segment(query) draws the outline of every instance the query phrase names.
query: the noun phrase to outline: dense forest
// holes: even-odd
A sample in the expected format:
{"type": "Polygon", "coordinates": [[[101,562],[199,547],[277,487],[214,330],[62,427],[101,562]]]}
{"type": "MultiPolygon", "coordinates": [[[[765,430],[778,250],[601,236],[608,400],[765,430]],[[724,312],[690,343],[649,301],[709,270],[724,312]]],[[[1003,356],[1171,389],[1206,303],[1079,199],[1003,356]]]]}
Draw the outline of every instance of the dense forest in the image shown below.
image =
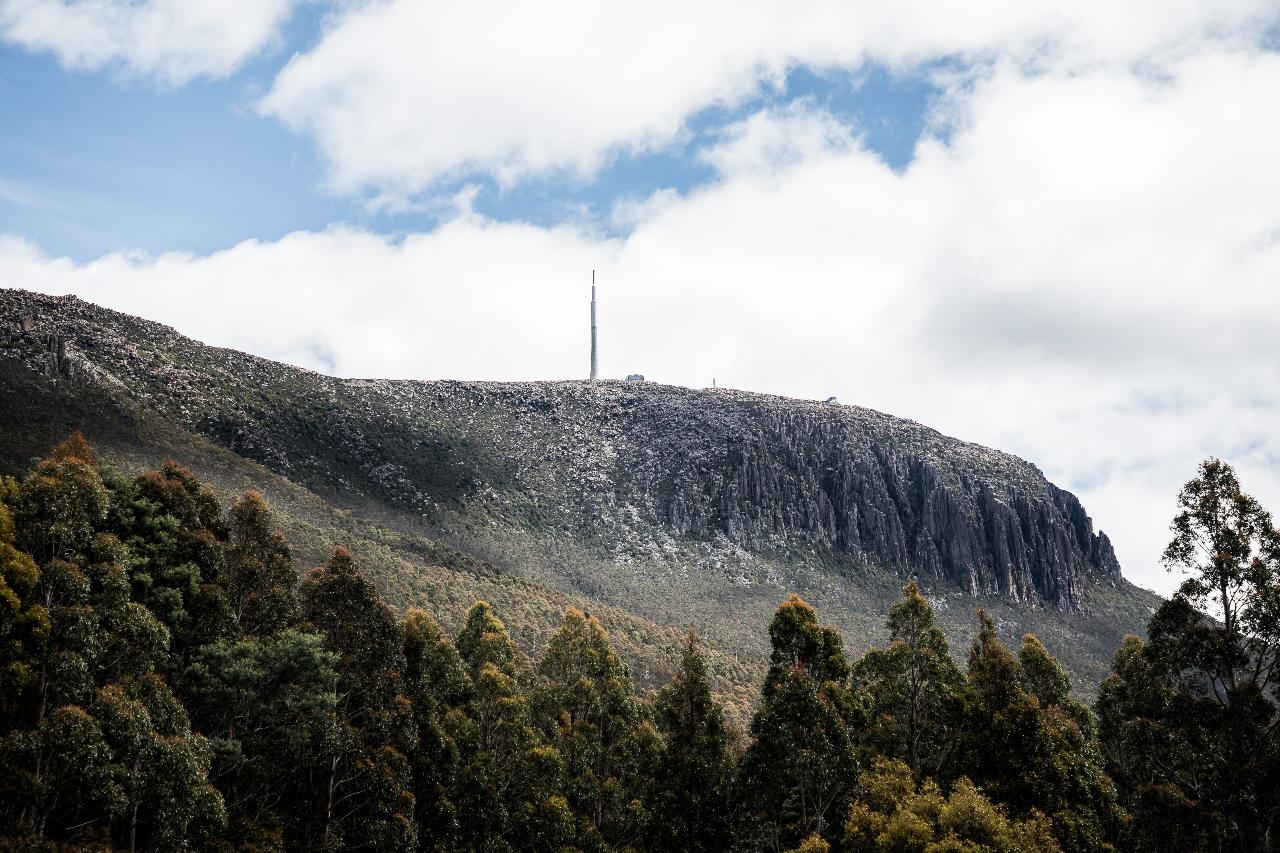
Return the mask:
{"type": "Polygon", "coordinates": [[[420,609],[400,616],[382,602],[353,555],[337,544],[327,565],[300,573],[262,495],[249,491],[228,507],[177,463],[130,480],[102,464],[77,434],[21,479],[0,480],[0,846],[22,849],[168,850],[913,851],[1272,850],[1280,821],[1280,736],[1274,683],[1280,651],[1280,531],[1225,464],[1210,459],[1183,489],[1164,560],[1189,578],[1151,617],[1146,639],[1127,637],[1091,709],[1077,699],[1063,668],[1033,634],[1011,650],[986,612],[961,667],[921,590],[909,583],[886,617],[890,643],[851,660],[837,634],[798,596],[782,602],[767,629],[773,653],[747,732],[735,729],[714,697],[697,636],[690,630],[670,684],[642,698],[597,619],[570,608],[538,661],[520,654],[493,608],[477,601],[456,638],[420,609]]]}

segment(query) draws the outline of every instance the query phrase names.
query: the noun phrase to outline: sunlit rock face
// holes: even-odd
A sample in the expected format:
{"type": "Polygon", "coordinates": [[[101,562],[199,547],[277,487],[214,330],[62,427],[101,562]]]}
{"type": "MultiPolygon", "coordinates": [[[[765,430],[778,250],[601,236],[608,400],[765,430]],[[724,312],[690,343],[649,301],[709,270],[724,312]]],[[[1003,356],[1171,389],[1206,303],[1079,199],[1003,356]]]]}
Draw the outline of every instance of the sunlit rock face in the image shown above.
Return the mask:
{"type": "Polygon", "coordinates": [[[431,520],[448,513],[596,543],[614,554],[617,561],[683,559],[692,547],[704,553],[796,553],[888,567],[903,575],[953,583],[973,595],[999,595],[1066,611],[1082,606],[1087,580],[1120,581],[1120,569],[1106,534],[1098,533],[1076,497],[1048,482],[1036,467],[1011,455],[952,439],[917,423],[854,406],[794,400],[719,389],[692,390],[639,381],[478,383],[338,379],[193,341],[166,327],[67,298],[0,290],[0,355],[24,360],[52,379],[105,385],[322,494],[376,501],[431,520]]]}
{"type": "MultiPolygon", "coordinates": [[[[650,385],[642,388],[610,385],[593,387],[527,385],[474,388],[477,409],[510,408],[553,424],[570,440],[543,446],[560,465],[576,468],[576,502],[584,523],[642,538],[646,530],[710,541],[723,540],[748,550],[775,550],[809,546],[847,554],[924,577],[951,580],[973,594],[1002,594],[1065,609],[1079,605],[1087,577],[1118,581],[1121,572],[1108,539],[1097,532],[1076,497],[1050,484],[1035,467],[1012,456],[951,439],[918,424],[868,410],[723,391],[707,392],[650,385]]],[[[522,461],[535,468],[550,464],[530,452],[522,461]]]]}

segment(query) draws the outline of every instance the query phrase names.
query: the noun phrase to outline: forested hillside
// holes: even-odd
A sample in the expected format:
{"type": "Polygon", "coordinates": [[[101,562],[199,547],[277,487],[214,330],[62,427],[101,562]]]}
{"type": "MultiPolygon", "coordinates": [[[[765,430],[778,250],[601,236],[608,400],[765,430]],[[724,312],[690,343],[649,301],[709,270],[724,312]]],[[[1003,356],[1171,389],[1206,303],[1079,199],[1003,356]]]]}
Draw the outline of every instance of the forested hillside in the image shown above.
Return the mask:
{"type": "Polygon", "coordinates": [[[737,728],[713,694],[703,642],[688,630],[672,674],[652,696],[642,696],[601,620],[570,605],[543,646],[528,656],[513,642],[501,609],[477,600],[452,631],[418,608],[399,614],[382,600],[357,554],[336,541],[322,566],[300,567],[267,499],[250,489],[227,505],[177,462],[130,478],[108,465],[75,433],[19,478],[0,479],[0,829],[10,848],[136,850],[925,851],[1270,850],[1280,808],[1280,755],[1274,687],[1280,649],[1280,531],[1225,464],[1210,459],[1182,492],[1166,561],[1191,577],[1151,618],[1147,639],[1125,638],[1093,709],[1073,698],[1070,679],[1049,648],[1031,633],[1010,649],[985,610],[979,610],[965,665],[958,665],[932,605],[911,582],[883,616],[888,642],[855,655],[807,601],[791,595],[759,629],[770,649],[764,678],[746,729],[737,728]]]}
{"type": "Polygon", "coordinates": [[[532,655],[546,642],[565,603],[589,610],[606,624],[643,689],[656,687],[676,663],[678,638],[691,625],[703,636],[716,690],[744,720],[770,654],[759,628],[784,596],[797,591],[822,610],[850,647],[862,649],[885,638],[880,617],[908,578],[915,577],[949,633],[967,642],[977,604],[985,605],[1008,642],[1031,630],[1059,649],[1081,696],[1093,695],[1122,636],[1140,631],[1158,599],[1124,581],[1109,545],[1077,500],[1025,461],[871,410],[734,392],[618,382],[468,383],[337,379],[193,341],[166,327],[67,298],[3,289],[0,299],[0,471],[20,473],[45,449],[77,428],[119,469],[133,475],[180,457],[227,502],[252,485],[271,497],[290,542],[314,562],[337,537],[356,543],[370,577],[393,607],[423,607],[452,629],[470,601],[481,597],[503,607],[517,645],[532,655]]]}

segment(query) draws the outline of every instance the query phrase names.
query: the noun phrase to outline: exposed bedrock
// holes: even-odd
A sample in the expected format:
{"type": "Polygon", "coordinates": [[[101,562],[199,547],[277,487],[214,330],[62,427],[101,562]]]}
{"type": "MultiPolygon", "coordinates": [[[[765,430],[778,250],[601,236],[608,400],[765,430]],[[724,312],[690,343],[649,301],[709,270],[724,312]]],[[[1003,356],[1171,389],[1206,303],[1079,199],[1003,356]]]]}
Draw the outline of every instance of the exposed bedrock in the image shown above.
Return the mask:
{"type": "Polygon", "coordinates": [[[186,339],[169,328],[74,300],[0,290],[0,353],[21,359],[53,379],[101,383],[325,495],[372,498],[427,517],[442,507],[497,516],[624,549],[662,555],[664,542],[690,540],[756,551],[827,550],[930,580],[948,580],[975,595],[1004,595],[1065,610],[1081,606],[1088,579],[1119,581],[1120,569],[1107,536],[1097,532],[1077,497],[1049,483],[1035,466],[1011,455],[944,436],[915,422],[867,409],[724,390],[698,390],[638,382],[475,383],[337,379],[186,339]]]}
{"type": "Polygon", "coordinates": [[[722,393],[704,395],[720,418],[666,417],[651,411],[637,414],[635,431],[618,442],[618,500],[654,509],[654,520],[676,534],[708,539],[719,534],[750,550],[804,543],[829,548],[930,579],[949,579],[974,594],[1001,594],[1063,608],[1079,606],[1087,577],[1119,580],[1120,570],[1108,538],[1097,532],[1076,497],[1046,481],[1036,468],[1011,456],[949,439],[919,425],[866,410],[722,393]]]}

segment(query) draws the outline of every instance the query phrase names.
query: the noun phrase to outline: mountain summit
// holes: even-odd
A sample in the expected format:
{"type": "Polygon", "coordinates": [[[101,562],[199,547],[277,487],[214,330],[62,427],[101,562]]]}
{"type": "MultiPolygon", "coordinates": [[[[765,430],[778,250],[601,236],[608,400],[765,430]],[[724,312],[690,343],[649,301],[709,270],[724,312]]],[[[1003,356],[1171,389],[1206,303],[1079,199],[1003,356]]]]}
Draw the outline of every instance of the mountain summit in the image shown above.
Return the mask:
{"type": "MultiPolygon", "coordinates": [[[[621,381],[514,383],[340,379],[192,341],[172,329],[74,299],[0,290],[0,370],[4,377],[4,427],[10,434],[0,465],[15,471],[60,429],[81,428],[113,463],[129,468],[157,454],[176,458],[218,483],[220,477],[182,454],[196,443],[229,489],[232,466],[256,464],[366,532],[376,531],[398,556],[379,580],[394,600],[435,610],[449,623],[456,594],[437,601],[409,575],[432,575],[445,552],[468,562],[468,577],[496,573],[528,585],[529,595],[550,601],[568,595],[635,620],[627,630],[664,633],[692,623],[742,669],[725,679],[751,678],[761,660],[760,628],[785,591],[802,591],[859,646],[875,637],[885,607],[905,578],[916,576],[960,635],[977,605],[988,606],[1010,633],[1031,629],[1069,642],[1062,654],[1087,682],[1096,680],[1121,635],[1137,630],[1154,598],[1125,582],[1107,536],[1097,531],[1077,497],[1047,481],[1037,467],[1011,455],[944,436],[915,422],[858,407],[746,393],[621,381]]],[[[511,618],[533,644],[544,630],[536,613],[511,618]]],[[[659,656],[632,661],[643,682],[646,667],[663,666],[659,656]]],[[[315,535],[319,520],[297,519],[315,535]]]]}

